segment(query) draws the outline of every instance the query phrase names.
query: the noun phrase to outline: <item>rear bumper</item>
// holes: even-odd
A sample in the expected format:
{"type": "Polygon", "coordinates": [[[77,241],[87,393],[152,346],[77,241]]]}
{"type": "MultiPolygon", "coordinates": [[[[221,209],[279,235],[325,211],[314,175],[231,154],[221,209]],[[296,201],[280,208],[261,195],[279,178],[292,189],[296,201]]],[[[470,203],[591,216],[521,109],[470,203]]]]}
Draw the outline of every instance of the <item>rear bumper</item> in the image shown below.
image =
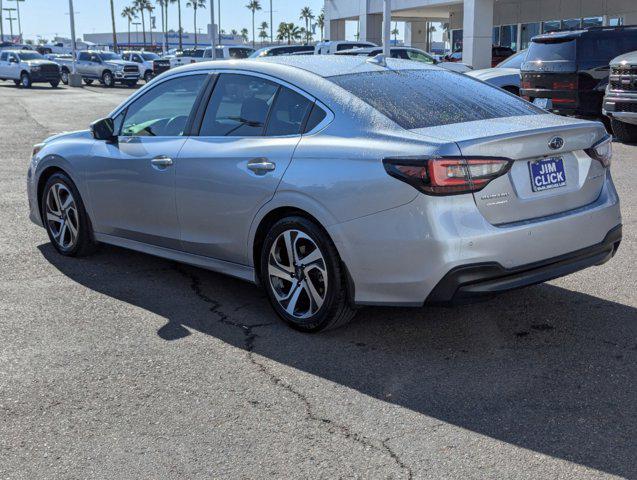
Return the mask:
{"type": "Polygon", "coordinates": [[[591,266],[600,265],[611,259],[619,247],[622,237],[622,229],[620,225],[610,230],[601,243],[580,250],[543,261],[508,269],[495,262],[469,265],[454,268],[438,283],[427,299],[427,303],[461,303],[489,296],[506,291],[520,288],[544,282],[567,275],[591,266]]]}

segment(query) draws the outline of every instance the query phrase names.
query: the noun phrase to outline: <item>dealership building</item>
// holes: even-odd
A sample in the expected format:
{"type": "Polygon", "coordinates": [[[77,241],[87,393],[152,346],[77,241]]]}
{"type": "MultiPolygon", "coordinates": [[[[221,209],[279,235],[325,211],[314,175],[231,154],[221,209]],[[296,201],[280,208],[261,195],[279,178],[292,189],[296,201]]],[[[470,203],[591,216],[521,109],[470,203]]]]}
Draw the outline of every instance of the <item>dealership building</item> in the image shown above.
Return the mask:
{"type": "MultiPolygon", "coordinates": [[[[485,68],[491,66],[491,45],[509,46],[516,52],[527,47],[532,37],[540,33],[591,26],[637,25],[637,0],[391,0],[392,21],[405,22],[405,44],[425,49],[429,24],[433,22],[442,22],[448,25],[448,40],[452,49],[462,48],[464,62],[476,68],[485,68]]],[[[346,21],[358,21],[359,39],[382,44],[382,22],[383,0],[325,0],[325,20],[326,38],[333,40],[344,40],[346,21]]]]}

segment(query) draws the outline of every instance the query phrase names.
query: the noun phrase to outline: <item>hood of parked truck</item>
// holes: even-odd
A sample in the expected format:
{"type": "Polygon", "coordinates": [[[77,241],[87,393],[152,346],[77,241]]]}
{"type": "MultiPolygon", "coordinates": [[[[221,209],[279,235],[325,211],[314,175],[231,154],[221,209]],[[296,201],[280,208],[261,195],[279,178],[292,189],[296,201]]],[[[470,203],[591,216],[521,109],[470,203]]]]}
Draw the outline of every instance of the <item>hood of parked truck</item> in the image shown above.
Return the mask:
{"type": "Polygon", "coordinates": [[[29,60],[24,62],[31,66],[53,65],[58,66],[58,64],[52,61],[45,59],[38,59],[36,60],[29,60]]]}
{"type": "Polygon", "coordinates": [[[127,61],[123,60],[109,60],[104,62],[105,65],[118,66],[122,67],[127,66],[133,66],[137,67],[137,63],[127,61]]]}
{"type": "Polygon", "coordinates": [[[626,66],[637,65],[637,51],[627,53],[623,54],[611,60],[610,65],[620,67],[626,65],[626,66]]]}

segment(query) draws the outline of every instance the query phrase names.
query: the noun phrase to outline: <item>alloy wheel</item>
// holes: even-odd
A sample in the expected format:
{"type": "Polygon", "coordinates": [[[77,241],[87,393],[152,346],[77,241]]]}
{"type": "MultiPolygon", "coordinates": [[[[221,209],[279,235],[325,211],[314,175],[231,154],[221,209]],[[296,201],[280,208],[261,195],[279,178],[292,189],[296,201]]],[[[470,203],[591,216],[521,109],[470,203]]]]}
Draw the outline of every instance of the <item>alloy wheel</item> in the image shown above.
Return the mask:
{"type": "Polygon", "coordinates": [[[301,230],[291,229],[281,233],[273,243],[268,256],[268,277],[271,289],[278,303],[290,316],[300,319],[310,318],[318,312],[325,301],[328,285],[327,265],[322,252],[314,240],[301,230]]]}
{"type": "Polygon", "coordinates": [[[54,183],[48,191],[46,199],[46,217],[47,225],[51,233],[54,240],[60,248],[67,250],[73,248],[77,242],[79,230],[79,217],[76,203],[70,190],[63,183],[54,183]]]}

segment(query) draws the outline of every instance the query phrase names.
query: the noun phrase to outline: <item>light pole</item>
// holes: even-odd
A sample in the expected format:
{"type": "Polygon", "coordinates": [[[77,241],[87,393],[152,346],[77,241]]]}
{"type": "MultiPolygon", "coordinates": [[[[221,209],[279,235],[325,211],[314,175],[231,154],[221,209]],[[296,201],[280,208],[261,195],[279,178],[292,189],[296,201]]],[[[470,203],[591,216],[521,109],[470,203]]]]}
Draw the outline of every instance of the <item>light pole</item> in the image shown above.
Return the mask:
{"type": "MultiPolygon", "coordinates": [[[[218,20],[218,43],[220,46],[222,42],[221,37],[221,0],[218,0],[218,14],[217,12],[218,20]]],[[[211,3],[215,1],[211,0],[211,3]]]]}
{"type": "Polygon", "coordinates": [[[214,5],[214,0],[210,1],[210,31],[211,53],[211,61],[216,59],[215,31],[214,33],[215,20],[214,5]]]}
{"type": "Polygon", "coordinates": [[[386,58],[390,58],[390,53],[391,21],[391,0],[384,0],[383,9],[383,54],[386,58]]]}
{"type": "Polygon", "coordinates": [[[22,36],[21,21],[20,10],[19,6],[20,2],[24,2],[26,0],[8,0],[11,1],[15,1],[16,3],[17,16],[18,24],[19,35],[20,37],[20,42],[23,42],[22,36]]]}
{"type": "Polygon", "coordinates": [[[77,47],[75,25],[75,17],[73,4],[73,0],[69,0],[69,14],[70,20],[71,36],[73,56],[72,73],[69,77],[69,86],[76,87],[81,87],[82,80],[77,74],[76,64],[77,58],[77,47]]]}
{"type": "Polygon", "coordinates": [[[4,41],[3,21],[3,16],[2,12],[3,12],[2,4],[2,0],[0,0],[0,43],[4,41]]]}
{"type": "Polygon", "coordinates": [[[270,40],[272,44],[274,43],[273,34],[273,15],[272,0],[270,0],[270,40]]]}
{"type": "Polygon", "coordinates": [[[12,17],[12,12],[17,10],[14,8],[3,8],[3,12],[4,11],[8,12],[8,16],[6,19],[9,21],[10,25],[10,31],[11,41],[13,41],[13,21],[18,19],[16,17],[12,17]]]}

